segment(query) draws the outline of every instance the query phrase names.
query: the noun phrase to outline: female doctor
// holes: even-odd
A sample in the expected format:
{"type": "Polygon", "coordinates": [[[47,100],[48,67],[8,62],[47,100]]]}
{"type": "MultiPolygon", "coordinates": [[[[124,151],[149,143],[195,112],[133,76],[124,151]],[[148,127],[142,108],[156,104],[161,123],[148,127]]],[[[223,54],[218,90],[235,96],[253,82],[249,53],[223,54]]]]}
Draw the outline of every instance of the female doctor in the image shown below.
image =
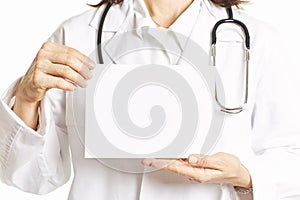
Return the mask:
{"type": "MultiPolygon", "coordinates": [[[[117,199],[128,200],[139,199],[143,200],[162,199],[186,200],[191,199],[220,199],[224,200],[245,199],[271,200],[280,199],[300,199],[299,173],[300,143],[300,129],[297,120],[297,112],[292,106],[295,98],[289,89],[290,71],[282,64],[280,51],[277,47],[278,39],[273,29],[235,9],[234,16],[247,25],[251,36],[251,64],[249,82],[249,108],[238,115],[226,117],[222,135],[211,154],[206,156],[193,154],[186,159],[176,160],[166,165],[169,160],[159,159],[144,159],[142,164],[159,169],[151,173],[133,174],[115,170],[93,159],[84,159],[84,147],[78,135],[83,124],[76,124],[73,117],[74,112],[67,91],[74,91],[77,87],[86,88],[96,64],[88,56],[95,48],[98,25],[105,7],[103,5],[67,20],[54,33],[42,46],[27,73],[8,89],[1,101],[0,108],[0,154],[1,180],[24,191],[39,194],[47,194],[67,182],[70,176],[70,147],[74,173],[74,178],[69,196],[70,200],[80,200],[117,199]]],[[[125,0],[120,3],[115,1],[105,20],[102,37],[104,41],[111,40],[120,33],[144,27],[162,27],[189,36],[208,52],[210,51],[210,32],[217,21],[227,17],[224,7],[239,6],[242,2],[237,0],[125,0]]],[[[240,42],[240,38],[229,36],[219,41],[224,49],[224,53],[240,55],[232,47],[240,42]]],[[[228,67],[220,70],[221,76],[230,76],[228,67]]],[[[232,34],[236,33],[232,28],[228,27],[221,30],[232,34]]],[[[150,57],[144,59],[145,64],[153,61],[150,57]]],[[[123,61],[123,63],[135,62],[131,58],[123,61]]],[[[226,55],[220,63],[226,63],[226,55]]],[[[78,109],[84,109],[82,104],[78,109]]]]}

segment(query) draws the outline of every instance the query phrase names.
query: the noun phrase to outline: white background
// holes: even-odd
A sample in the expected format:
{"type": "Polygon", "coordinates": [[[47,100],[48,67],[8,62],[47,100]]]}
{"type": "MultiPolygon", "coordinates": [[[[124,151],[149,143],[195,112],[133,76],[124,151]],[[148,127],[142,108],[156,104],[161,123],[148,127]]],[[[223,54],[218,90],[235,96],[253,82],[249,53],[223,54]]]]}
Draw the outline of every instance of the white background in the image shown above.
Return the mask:
{"type": "MultiPolygon", "coordinates": [[[[0,94],[2,94],[9,85],[18,77],[24,74],[34,58],[37,51],[42,44],[58,26],[62,21],[72,16],[80,13],[88,9],[87,3],[94,3],[98,1],[94,0],[50,0],[31,0],[21,1],[23,0],[9,1],[1,1],[0,10],[0,35],[0,64],[1,68],[0,77],[0,94]]],[[[300,2],[296,0],[252,0],[252,4],[243,7],[250,13],[250,14],[267,22],[280,29],[286,40],[287,47],[289,46],[291,58],[297,58],[300,44],[300,31],[297,19],[300,19],[300,13],[299,8],[300,2]]],[[[24,193],[18,190],[0,183],[0,199],[19,200],[63,200],[67,198],[71,182],[55,191],[45,196],[38,196],[24,193]]]]}

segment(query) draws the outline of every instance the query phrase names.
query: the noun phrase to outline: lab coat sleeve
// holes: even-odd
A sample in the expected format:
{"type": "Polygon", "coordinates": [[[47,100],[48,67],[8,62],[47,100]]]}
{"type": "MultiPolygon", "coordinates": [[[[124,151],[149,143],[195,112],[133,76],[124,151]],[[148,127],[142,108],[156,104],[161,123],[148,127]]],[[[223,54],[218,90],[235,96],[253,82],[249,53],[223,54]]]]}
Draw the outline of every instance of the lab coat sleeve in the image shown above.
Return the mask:
{"type": "MultiPolygon", "coordinates": [[[[41,103],[39,117],[39,127],[38,131],[34,131],[27,126],[11,109],[8,105],[14,95],[18,81],[16,81],[7,91],[3,96],[0,102],[0,177],[3,182],[9,185],[14,186],[24,191],[37,194],[47,194],[68,181],[70,176],[70,161],[68,140],[65,122],[65,92],[53,89],[49,91],[41,103]]],[[[50,38],[49,41],[63,43],[63,29],[59,28],[50,38]]]]}
{"type": "Polygon", "coordinates": [[[299,77],[299,70],[295,67],[291,65],[290,60],[286,55],[286,49],[281,41],[279,34],[274,34],[274,30],[265,34],[263,45],[256,50],[261,55],[255,55],[261,59],[258,65],[258,77],[256,93],[256,101],[252,118],[252,126],[253,130],[252,141],[252,147],[255,155],[251,162],[247,167],[252,177],[254,200],[275,200],[279,199],[290,200],[300,200],[300,194],[300,111],[298,105],[300,101],[299,86],[300,86],[299,77]]]}

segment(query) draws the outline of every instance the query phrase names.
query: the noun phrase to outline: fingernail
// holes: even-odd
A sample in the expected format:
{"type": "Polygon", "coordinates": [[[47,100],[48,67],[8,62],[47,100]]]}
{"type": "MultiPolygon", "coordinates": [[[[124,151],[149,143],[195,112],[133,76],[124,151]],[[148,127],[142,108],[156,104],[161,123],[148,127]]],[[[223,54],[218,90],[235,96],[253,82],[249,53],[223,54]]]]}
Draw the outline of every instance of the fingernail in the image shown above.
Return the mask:
{"type": "Polygon", "coordinates": [[[88,71],[87,76],[88,79],[91,79],[93,77],[93,73],[90,71],[88,71]]]}
{"type": "Polygon", "coordinates": [[[198,158],[194,156],[190,156],[189,159],[189,163],[192,164],[197,164],[198,160],[198,158]]]}
{"type": "Polygon", "coordinates": [[[96,63],[94,63],[94,61],[86,59],[86,60],[83,61],[84,64],[87,68],[88,66],[88,69],[92,70],[96,67],[96,63]]]}
{"type": "Polygon", "coordinates": [[[88,61],[88,63],[91,69],[94,69],[96,67],[96,63],[92,61],[88,61]]]}
{"type": "Polygon", "coordinates": [[[86,88],[88,85],[86,81],[83,81],[81,84],[83,88],[86,88]]]}
{"type": "Polygon", "coordinates": [[[152,162],[152,160],[150,159],[144,159],[143,161],[142,159],[142,164],[148,166],[150,166],[152,162]]]}

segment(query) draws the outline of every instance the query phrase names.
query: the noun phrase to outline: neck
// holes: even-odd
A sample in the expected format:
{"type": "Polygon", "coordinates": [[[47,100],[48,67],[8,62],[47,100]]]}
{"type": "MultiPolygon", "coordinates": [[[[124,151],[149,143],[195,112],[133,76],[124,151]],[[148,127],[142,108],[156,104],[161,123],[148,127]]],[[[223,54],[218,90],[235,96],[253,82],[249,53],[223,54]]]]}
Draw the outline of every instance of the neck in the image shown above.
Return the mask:
{"type": "Polygon", "coordinates": [[[146,5],[148,9],[148,11],[153,21],[159,26],[161,26],[167,28],[174,23],[179,16],[188,8],[193,1],[194,0],[144,0],[146,5]]]}

